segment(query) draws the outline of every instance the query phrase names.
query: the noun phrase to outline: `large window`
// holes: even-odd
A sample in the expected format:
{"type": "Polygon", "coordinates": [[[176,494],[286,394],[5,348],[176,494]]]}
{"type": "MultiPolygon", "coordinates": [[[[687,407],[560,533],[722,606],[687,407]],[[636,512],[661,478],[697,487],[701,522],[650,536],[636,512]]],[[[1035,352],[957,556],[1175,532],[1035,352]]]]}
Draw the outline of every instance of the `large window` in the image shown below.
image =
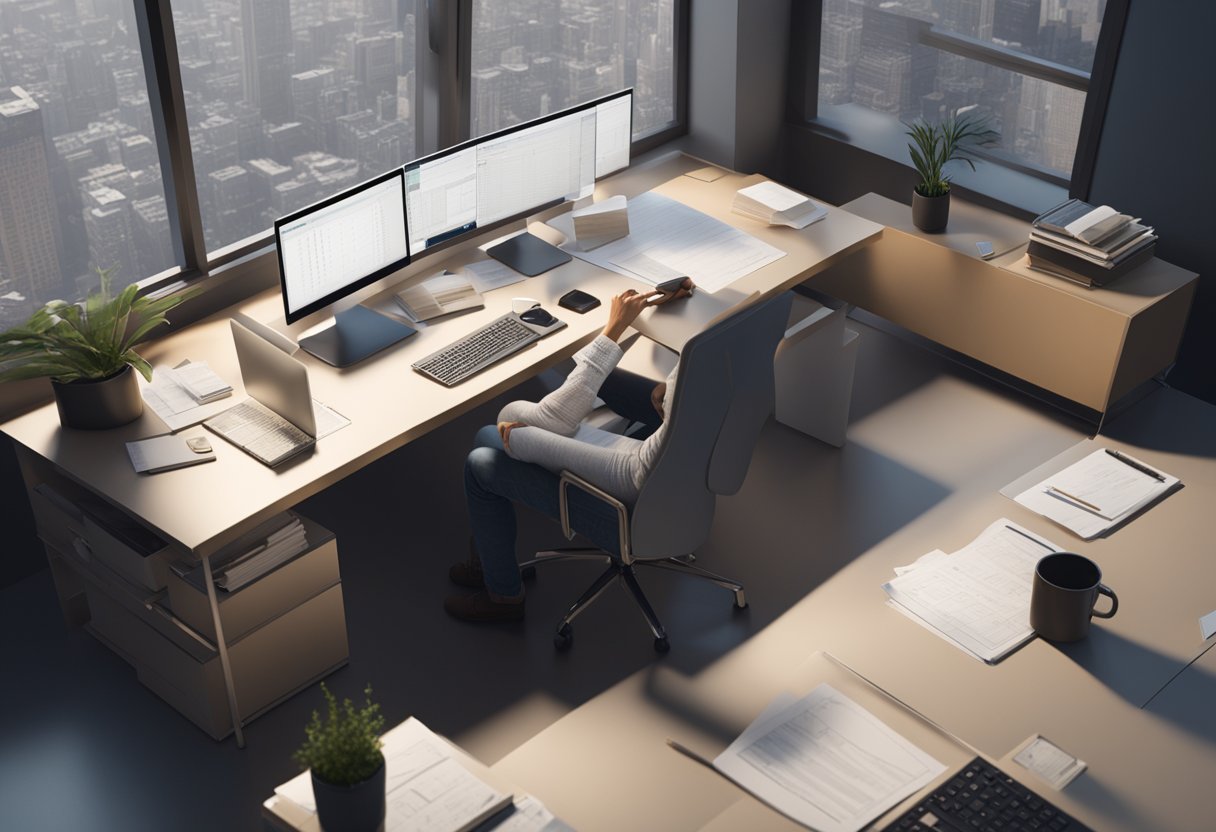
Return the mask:
{"type": "Polygon", "coordinates": [[[676,24],[677,0],[474,0],[472,21],[471,132],[475,137],[628,87],[635,88],[633,130],[635,139],[665,130],[676,122],[676,24]]]}
{"type": "Polygon", "coordinates": [[[903,122],[919,118],[934,121],[953,111],[967,111],[983,117],[998,137],[980,152],[990,160],[1065,185],[1071,175],[1106,0],[824,0],[818,72],[818,117],[880,148],[887,147],[903,161],[903,122]]]}
{"type": "Polygon", "coordinates": [[[112,270],[113,286],[121,287],[177,265],[134,13],[129,2],[99,0],[91,3],[0,2],[0,331],[24,320],[37,306],[56,298],[77,300],[98,286],[97,268],[112,270]]]}
{"type": "Polygon", "coordinates": [[[212,251],[266,231],[277,218],[415,158],[416,0],[199,0],[172,4],[198,197],[207,248],[212,251]]]}

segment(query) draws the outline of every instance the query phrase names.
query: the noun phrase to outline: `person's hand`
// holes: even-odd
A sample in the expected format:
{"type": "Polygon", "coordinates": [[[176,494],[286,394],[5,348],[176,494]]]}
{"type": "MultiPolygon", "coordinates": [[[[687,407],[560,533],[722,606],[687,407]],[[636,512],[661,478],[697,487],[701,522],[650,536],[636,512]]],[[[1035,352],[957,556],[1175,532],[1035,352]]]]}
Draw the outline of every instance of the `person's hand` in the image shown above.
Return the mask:
{"type": "Polygon", "coordinates": [[[628,327],[638,316],[642,310],[658,302],[656,299],[664,296],[659,291],[653,291],[643,294],[631,288],[612,298],[608,320],[602,333],[612,340],[617,341],[628,327]]]}
{"type": "Polygon", "coordinates": [[[669,302],[673,300],[691,297],[696,286],[690,277],[685,277],[680,287],[676,291],[669,293],[661,293],[661,297],[649,305],[661,305],[669,302]]]}
{"type": "Polygon", "coordinates": [[[661,382],[654,387],[651,393],[651,401],[652,405],[661,418],[663,417],[663,400],[665,396],[667,387],[666,382],[661,382]]]}
{"type": "Polygon", "coordinates": [[[518,427],[527,427],[524,423],[517,421],[509,422],[498,422],[497,427],[505,449],[510,452],[509,437],[512,430],[518,427]]]}

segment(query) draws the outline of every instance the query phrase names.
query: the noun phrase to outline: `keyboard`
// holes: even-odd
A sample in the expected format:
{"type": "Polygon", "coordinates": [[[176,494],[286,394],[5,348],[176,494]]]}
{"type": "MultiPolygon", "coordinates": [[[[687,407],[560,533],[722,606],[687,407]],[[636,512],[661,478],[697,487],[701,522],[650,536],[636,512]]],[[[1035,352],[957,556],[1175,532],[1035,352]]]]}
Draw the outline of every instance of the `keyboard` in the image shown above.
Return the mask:
{"type": "Polygon", "coordinates": [[[1093,832],[1089,828],[984,760],[976,757],[960,770],[957,775],[939,787],[921,802],[885,828],[889,832],[954,832],[958,830],[977,831],[1021,832],[1028,829],[1037,832],[1093,832]]]}
{"type": "Polygon", "coordinates": [[[519,320],[517,315],[509,313],[496,319],[480,329],[413,364],[414,369],[447,386],[453,386],[541,338],[541,334],[519,320]]]}
{"type": "Polygon", "coordinates": [[[279,415],[252,399],[248,399],[204,422],[204,426],[270,467],[275,466],[315,444],[315,439],[279,415]]]}

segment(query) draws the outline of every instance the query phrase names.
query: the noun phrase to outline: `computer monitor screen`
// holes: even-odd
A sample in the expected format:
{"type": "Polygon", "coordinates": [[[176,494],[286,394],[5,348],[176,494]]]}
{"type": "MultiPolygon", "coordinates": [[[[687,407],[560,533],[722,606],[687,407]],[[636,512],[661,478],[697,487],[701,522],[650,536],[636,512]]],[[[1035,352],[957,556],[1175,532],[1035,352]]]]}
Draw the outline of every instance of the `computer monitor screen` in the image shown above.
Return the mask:
{"type": "Polygon", "coordinates": [[[397,169],[342,193],[276,221],[275,230],[286,319],[292,323],[320,309],[408,264],[410,257],[406,220],[403,172],[397,169]]]}
{"type": "Polygon", "coordinates": [[[632,88],[597,101],[595,106],[596,118],[596,150],[595,177],[598,179],[629,166],[632,140],[632,124],[633,102],[632,88]]]}
{"type": "Polygon", "coordinates": [[[417,254],[434,245],[477,227],[476,146],[462,146],[451,151],[409,166],[405,170],[405,189],[411,252],[417,254]]]}

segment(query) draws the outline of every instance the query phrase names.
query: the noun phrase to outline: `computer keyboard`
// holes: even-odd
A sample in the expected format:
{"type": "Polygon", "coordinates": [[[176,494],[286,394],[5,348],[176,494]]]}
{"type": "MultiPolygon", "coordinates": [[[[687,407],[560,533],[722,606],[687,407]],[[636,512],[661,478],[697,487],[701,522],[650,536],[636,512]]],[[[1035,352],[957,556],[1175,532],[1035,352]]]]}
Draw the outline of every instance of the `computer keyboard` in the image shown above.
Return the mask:
{"type": "Polygon", "coordinates": [[[517,316],[509,313],[495,320],[473,333],[422,359],[412,365],[414,369],[427,375],[446,386],[453,386],[503,358],[540,339],[541,335],[519,320],[517,316]]]}
{"type": "Polygon", "coordinates": [[[1093,832],[1088,828],[981,758],[975,757],[955,776],[939,787],[921,802],[885,828],[890,832],[952,832],[956,830],[1014,832],[1033,830],[1037,832],[1093,832]]]}
{"type": "Polygon", "coordinates": [[[273,466],[314,444],[314,439],[291,423],[254,400],[248,399],[206,421],[205,426],[268,465],[273,466]]]}

